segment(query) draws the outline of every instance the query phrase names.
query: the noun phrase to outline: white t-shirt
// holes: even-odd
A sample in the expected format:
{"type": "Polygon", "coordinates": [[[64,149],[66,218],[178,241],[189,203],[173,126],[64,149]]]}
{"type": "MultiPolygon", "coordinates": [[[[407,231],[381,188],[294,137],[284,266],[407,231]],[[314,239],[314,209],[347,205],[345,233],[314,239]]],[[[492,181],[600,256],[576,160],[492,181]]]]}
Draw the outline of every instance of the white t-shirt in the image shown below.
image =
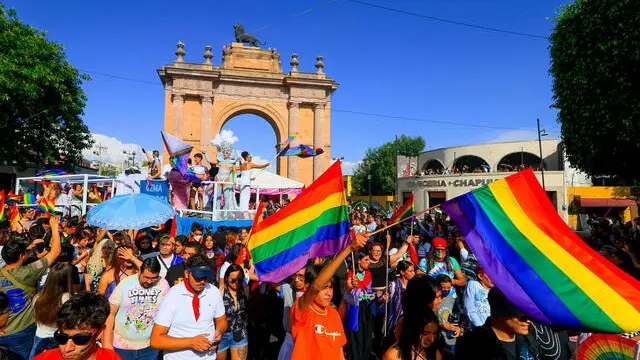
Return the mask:
{"type": "MultiPolygon", "coordinates": [[[[36,331],[35,336],[42,338],[53,338],[54,334],[58,327],[54,324],[53,326],[49,326],[41,323],[36,323],[36,331]]],[[[70,299],[70,293],[64,293],[61,298],[61,304],[63,304],[70,299]]],[[[33,305],[34,305],[37,298],[37,294],[34,298],[33,305]]]]}
{"type": "MultiPolygon", "coordinates": [[[[209,334],[212,341],[215,333],[215,324],[214,319],[225,315],[225,310],[223,300],[218,289],[207,283],[203,291],[199,294],[200,300],[200,316],[196,322],[192,304],[193,296],[186,288],[183,281],[171,288],[161,304],[155,319],[155,323],[161,326],[168,327],[168,336],[179,338],[187,338],[194,337],[201,334],[209,334]]],[[[187,360],[216,359],[216,351],[197,352],[192,349],[186,349],[175,351],[164,351],[164,360],[187,360]]]]}
{"type": "Polygon", "coordinates": [[[220,281],[223,281],[226,271],[229,267],[230,267],[231,263],[225,261],[221,266],[219,271],[218,274],[220,281]]]}

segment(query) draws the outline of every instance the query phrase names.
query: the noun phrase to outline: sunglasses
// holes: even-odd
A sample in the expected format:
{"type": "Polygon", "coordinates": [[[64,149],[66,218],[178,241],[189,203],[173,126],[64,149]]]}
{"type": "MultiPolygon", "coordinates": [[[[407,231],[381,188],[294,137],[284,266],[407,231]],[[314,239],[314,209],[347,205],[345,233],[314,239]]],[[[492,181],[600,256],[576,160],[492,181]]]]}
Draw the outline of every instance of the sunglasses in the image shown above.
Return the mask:
{"type": "Polygon", "coordinates": [[[521,322],[528,322],[530,320],[528,316],[524,315],[523,315],[516,317],[517,320],[521,322]]]}
{"type": "Polygon", "coordinates": [[[231,284],[235,284],[239,282],[240,280],[236,278],[237,279],[229,279],[229,283],[231,284]]]}
{"type": "Polygon", "coordinates": [[[60,332],[60,328],[54,332],[54,338],[59,345],[66,345],[70,338],[75,345],[83,346],[89,343],[95,334],[96,334],[97,330],[94,330],[89,333],[82,333],[71,336],[67,334],[60,332]]]}

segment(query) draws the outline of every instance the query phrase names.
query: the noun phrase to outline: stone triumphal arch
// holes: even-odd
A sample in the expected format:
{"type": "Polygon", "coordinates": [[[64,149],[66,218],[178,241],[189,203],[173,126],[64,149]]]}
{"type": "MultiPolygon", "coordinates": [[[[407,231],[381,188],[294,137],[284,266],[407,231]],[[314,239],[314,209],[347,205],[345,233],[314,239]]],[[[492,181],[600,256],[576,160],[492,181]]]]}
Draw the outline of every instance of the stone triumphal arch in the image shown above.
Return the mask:
{"type": "Polygon", "coordinates": [[[311,73],[298,71],[298,54],[293,54],[290,61],[291,69],[287,74],[282,71],[280,57],[275,49],[264,49],[233,43],[223,48],[221,66],[215,66],[212,61],[213,56],[210,45],[204,48],[204,61],[200,63],[186,62],[184,44],[178,42],[175,62],[157,70],[165,89],[165,107],[164,130],[193,145],[195,149],[212,150],[209,142],[222,128],[226,121],[240,114],[254,114],[266,120],[274,129],[278,143],[276,149],[293,133],[299,133],[298,142],[324,148],[324,154],[311,158],[286,157],[278,159],[277,168],[279,174],[308,184],[318,177],[328,167],[330,159],[330,95],[339,87],[336,82],[325,75],[323,57],[316,57],[316,72],[311,73]]]}

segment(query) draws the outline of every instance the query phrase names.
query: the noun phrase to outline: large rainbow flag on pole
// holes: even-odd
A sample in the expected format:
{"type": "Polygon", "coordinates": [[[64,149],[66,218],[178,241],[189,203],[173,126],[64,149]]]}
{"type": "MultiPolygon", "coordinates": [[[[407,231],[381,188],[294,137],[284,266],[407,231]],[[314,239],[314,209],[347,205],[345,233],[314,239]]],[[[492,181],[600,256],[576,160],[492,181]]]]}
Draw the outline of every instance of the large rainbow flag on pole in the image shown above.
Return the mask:
{"type": "Polygon", "coordinates": [[[467,243],[497,287],[501,289],[508,299],[530,317],[546,325],[589,332],[616,333],[640,331],[640,282],[621,270],[587,245],[564,222],[540,185],[533,172],[529,169],[505,178],[443,203],[442,207],[460,229],[467,243]]]}
{"type": "MultiPolygon", "coordinates": [[[[272,282],[279,282],[304,267],[309,258],[334,255],[346,246],[350,238],[350,226],[340,162],[338,160],[322,175],[284,208],[261,221],[255,221],[248,244],[248,248],[257,273],[261,281],[272,282]]],[[[256,216],[262,216],[259,212],[256,216]]]]}

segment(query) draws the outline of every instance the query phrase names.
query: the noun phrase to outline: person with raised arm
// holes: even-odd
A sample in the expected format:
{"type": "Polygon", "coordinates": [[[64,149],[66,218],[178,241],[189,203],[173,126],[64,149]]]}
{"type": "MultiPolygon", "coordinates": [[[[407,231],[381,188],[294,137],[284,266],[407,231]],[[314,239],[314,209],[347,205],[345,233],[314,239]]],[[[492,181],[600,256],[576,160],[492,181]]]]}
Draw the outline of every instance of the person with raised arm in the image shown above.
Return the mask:
{"type": "Polygon", "coordinates": [[[340,303],[341,313],[330,303],[333,297],[334,275],[343,261],[353,252],[363,248],[366,244],[369,238],[368,234],[358,233],[348,246],[344,249],[319,271],[317,277],[304,294],[295,303],[291,310],[292,333],[294,344],[291,360],[321,359],[344,359],[343,348],[346,342],[346,338],[343,323],[345,303],[340,303]]]}

